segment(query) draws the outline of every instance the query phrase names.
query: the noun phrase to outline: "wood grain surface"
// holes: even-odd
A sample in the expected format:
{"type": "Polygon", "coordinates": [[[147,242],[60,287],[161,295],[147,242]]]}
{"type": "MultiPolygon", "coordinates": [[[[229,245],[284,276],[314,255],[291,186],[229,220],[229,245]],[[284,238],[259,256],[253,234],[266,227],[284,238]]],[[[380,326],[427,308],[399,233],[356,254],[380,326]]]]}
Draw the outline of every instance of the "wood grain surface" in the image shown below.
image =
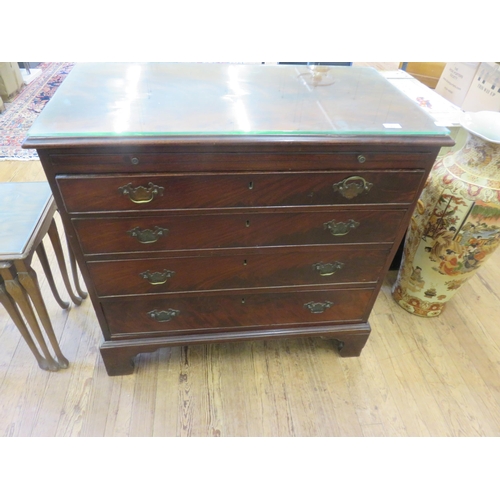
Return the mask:
{"type": "Polygon", "coordinates": [[[212,209],[232,207],[307,206],[398,203],[406,206],[411,202],[425,174],[424,169],[407,172],[397,170],[369,171],[355,171],[263,174],[258,172],[234,174],[172,175],[167,174],[131,175],[58,176],[57,183],[69,213],[187,209],[203,208],[212,209]],[[148,201],[139,204],[132,201],[134,195],[123,194],[123,188],[130,185],[130,190],[151,186],[157,187],[158,194],[152,195],[148,201]],[[343,196],[340,189],[334,189],[334,184],[350,186],[355,183],[368,188],[349,197],[343,196]]]}

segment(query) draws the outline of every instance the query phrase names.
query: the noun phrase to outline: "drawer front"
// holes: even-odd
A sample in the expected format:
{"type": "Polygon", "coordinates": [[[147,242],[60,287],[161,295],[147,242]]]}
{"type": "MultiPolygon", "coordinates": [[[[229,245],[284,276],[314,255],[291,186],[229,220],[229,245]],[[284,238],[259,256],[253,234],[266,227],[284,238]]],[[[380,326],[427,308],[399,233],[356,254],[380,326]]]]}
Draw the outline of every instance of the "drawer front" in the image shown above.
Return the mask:
{"type": "MultiPolygon", "coordinates": [[[[417,168],[428,169],[433,162],[436,153],[424,152],[386,152],[364,151],[328,152],[292,152],[288,153],[244,152],[214,152],[196,153],[192,147],[189,153],[160,153],[136,151],[115,153],[76,154],[50,153],[49,160],[52,167],[58,172],[89,174],[96,173],[150,172],[191,172],[214,171],[223,172],[246,171],[283,171],[360,169],[398,169],[417,168]]],[[[329,150],[336,147],[329,145],[329,150]]]]}
{"type": "Polygon", "coordinates": [[[354,246],[335,246],[325,249],[299,247],[288,250],[270,248],[268,249],[202,257],[186,257],[159,259],[146,259],[90,262],[87,265],[98,295],[102,297],[139,294],[150,294],[202,290],[213,290],[302,285],[359,283],[376,282],[390,250],[389,246],[377,246],[368,247],[354,246]]]}
{"type": "Polygon", "coordinates": [[[83,253],[87,255],[98,254],[132,252],[149,252],[197,249],[215,249],[262,246],[315,245],[357,243],[393,242],[405,213],[405,210],[357,210],[333,211],[318,212],[293,212],[253,213],[238,215],[219,215],[191,216],[178,215],[153,217],[125,218],[73,219],[73,223],[78,234],[83,253]]]}
{"type": "Polygon", "coordinates": [[[412,203],[425,174],[424,170],[410,171],[359,171],[328,173],[283,173],[265,174],[261,173],[185,175],[158,175],[122,176],[118,175],[78,176],[58,176],[57,181],[68,213],[179,209],[211,209],[216,208],[282,206],[307,206],[339,204],[412,203]]]}
{"type": "Polygon", "coordinates": [[[340,290],[276,293],[263,293],[253,294],[241,292],[224,295],[200,295],[188,297],[162,298],[105,302],[101,304],[109,325],[112,338],[120,334],[149,335],[153,332],[168,334],[183,331],[202,331],[208,332],[218,329],[240,327],[267,327],[307,324],[366,321],[374,289],[345,289],[340,290]]]}

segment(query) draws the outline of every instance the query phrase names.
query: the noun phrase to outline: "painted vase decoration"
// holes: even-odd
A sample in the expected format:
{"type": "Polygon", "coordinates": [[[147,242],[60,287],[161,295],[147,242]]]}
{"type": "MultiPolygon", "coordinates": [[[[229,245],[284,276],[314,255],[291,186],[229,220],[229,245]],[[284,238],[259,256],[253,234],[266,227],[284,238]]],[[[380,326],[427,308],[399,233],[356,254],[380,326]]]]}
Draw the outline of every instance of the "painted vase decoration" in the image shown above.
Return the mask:
{"type": "Polygon", "coordinates": [[[471,278],[486,261],[500,244],[500,112],[481,111],[476,113],[464,113],[462,126],[467,132],[467,140],[460,150],[448,153],[435,163],[414,212],[406,237],[401,265],[392,293],[394,300],[409,313],[425,317],[435,317],[441,313],[446,304],[467,280],[471,278]]]}

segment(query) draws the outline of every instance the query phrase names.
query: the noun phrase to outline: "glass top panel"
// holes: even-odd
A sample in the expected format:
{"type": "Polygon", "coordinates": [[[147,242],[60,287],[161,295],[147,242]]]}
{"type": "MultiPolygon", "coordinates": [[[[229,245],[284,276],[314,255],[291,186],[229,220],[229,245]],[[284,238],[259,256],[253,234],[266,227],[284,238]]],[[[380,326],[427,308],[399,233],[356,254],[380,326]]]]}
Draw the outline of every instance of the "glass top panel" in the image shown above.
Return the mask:
{"type": "Polygon", "coordinates": [[[29,137],[74,137],[204,135],[346,135],[351,134],[376,135],[448,135],[448,129],[434,125],[433,119],[417,105],[372,68],[318,66],[198,63],[77,63],[30,129],[29,137]]]}

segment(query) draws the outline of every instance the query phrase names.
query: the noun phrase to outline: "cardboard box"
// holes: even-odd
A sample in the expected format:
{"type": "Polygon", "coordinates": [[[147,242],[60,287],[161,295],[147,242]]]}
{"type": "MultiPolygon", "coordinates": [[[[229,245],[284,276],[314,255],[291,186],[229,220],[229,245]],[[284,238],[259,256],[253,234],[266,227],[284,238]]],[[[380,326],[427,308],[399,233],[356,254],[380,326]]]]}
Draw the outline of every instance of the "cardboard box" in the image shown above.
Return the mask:
{"type": "Polygon", "coordinates": [[[434,90],[446,65],[446,62],[407,62],[405,63],[401,63],[401,67],[409,74],[416,79],[430,88],[434,90]]]}
{"type": "Polygon", "coordinates": [[[500,63],[488,62],[482,62],[479,66],[465,98],[461,106],[464,111],[472,112],[481,111],[500,111],[500,63]]]}
{"type": "Polygon", "coordinates": [[[464,101],[478,69],[481,64],[476,62],[451,62],[446,65],[435,89],[437,93],[452,103],[461,107],[464,101]]]}

